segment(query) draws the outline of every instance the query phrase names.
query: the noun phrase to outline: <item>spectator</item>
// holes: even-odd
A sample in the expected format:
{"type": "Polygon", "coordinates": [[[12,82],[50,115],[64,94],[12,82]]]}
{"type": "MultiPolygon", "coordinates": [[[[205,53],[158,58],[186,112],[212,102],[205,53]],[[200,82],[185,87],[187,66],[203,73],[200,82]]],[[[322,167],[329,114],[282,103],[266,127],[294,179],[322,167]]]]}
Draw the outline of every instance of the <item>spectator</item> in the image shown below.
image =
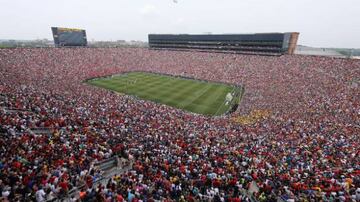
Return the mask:
{"type": "Polygon", "coordinates": [[[355,201],[360,199],[360,138],[360,91],[359,87],[360,61],[356,60],[294,55],[277,57],[209,53],[163,51],[129,48],[117,49],[66,48],[62,49],[41,48],[37,49],[0,49],[0,56],[0,169],[0,189],[3,200],[14,200],[19,197],[25,200],[43,201],[66,195],[75,187],[85,187],[80,191],[79,198],[84,201],[99,200],[157,201],[185,201],[211,200],[218,201],[248,201],[250,196],[262,201],[274,201],[279,197],[289,201],[317,201],[324,200],[355,201]],[[143,71],[186,76],[200,79],[244,85],[246,92],[237,111],[232,114],[219,117],[209,117],[188,113],[181,110],[124,95],[119,95],[82,83],[85,79],[121,73],[130,71],[143,71]],[[117,155],[134,163],[130,170],[112,177],[105,185],[96,183],[103,173],[94,164],[117,155]],[[46,133],[34,133],[32,129],[46,128],[46,133]],[[238,124],[239,115],[248,122],[238,124]]]}

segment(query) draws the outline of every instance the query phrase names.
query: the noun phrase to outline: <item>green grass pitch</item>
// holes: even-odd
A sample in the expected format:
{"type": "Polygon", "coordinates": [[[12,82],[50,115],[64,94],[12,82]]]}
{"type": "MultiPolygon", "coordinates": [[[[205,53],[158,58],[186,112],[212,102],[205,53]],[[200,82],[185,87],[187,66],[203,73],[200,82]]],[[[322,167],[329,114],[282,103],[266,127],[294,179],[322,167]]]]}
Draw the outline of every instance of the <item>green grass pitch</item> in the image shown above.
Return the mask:
{"type": "Polygon", "coordinates": [[[131,72],[113,76],[88,80],[87,82],[93,85],[114,91],[138,97],[139,98],[163,104],[200,114],[209,115],[221,115],[227,112],[235,104],[239,103],[242,92],[241,88],[229,85],[219,83],[215,83],[197,80],[164,75],[142,72],[131,72]]]}

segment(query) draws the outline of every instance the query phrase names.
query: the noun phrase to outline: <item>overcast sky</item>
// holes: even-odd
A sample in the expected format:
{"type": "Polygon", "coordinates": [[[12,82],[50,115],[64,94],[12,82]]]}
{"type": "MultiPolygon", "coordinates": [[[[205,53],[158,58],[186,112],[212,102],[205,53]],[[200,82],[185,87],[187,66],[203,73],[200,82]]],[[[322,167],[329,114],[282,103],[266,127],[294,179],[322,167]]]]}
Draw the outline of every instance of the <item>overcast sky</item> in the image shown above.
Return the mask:
{"type": "Polygon", "coordinates": [[[147,33],[200,33],[211,32],[215,34],[222,33],[285,32],[300,31],[299,44],[321,47],[335,47],[360,48],[360,0],[177,0],[177,4],[172,0],[48,0],[0,0],[0,39],[31,39],[52,38],[50,26],[82,28],[87,30],[88,40],[140,40],[147,41],[147,33]]]}

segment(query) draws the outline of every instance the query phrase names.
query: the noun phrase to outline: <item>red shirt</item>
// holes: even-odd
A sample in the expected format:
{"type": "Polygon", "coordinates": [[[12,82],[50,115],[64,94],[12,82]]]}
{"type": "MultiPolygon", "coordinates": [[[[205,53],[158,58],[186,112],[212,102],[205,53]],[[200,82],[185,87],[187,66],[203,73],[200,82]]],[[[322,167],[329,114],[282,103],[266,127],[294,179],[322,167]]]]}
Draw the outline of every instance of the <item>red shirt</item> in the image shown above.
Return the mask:
{"type": "Polygon", "coordinates": [[[123,202],[124,200],[124,199],[121,194],[117,194],[117,198],[116,196],[117,202],[123,202]]]}
{"type": "Polygon", "coordinates": [[[67,191],[68,189],[68,183],[63,181],[64,182],[60,182],[59,185],[63,190],[67,191]]]}

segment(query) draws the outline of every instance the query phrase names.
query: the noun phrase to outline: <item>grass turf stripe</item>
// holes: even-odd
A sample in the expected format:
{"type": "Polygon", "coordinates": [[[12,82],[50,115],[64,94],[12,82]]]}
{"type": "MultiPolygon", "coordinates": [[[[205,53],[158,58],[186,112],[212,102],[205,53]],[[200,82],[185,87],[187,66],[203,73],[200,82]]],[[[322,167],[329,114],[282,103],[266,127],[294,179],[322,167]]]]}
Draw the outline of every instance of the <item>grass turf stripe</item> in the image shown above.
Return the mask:
{"type": "Polygon", "coordinates": [[[123,93],[134,95],[140,98],[150,100],[197,113],[209,115],[218,115],[226,112],[230,107],[224,104],[226,94],[232,91],[233,87],[228,85],[194,80],[156,74],[140,72],[131,72],[106,78],[93,80],[90,80],[89,83],[100,87],[109,89],[123,93]]]}

